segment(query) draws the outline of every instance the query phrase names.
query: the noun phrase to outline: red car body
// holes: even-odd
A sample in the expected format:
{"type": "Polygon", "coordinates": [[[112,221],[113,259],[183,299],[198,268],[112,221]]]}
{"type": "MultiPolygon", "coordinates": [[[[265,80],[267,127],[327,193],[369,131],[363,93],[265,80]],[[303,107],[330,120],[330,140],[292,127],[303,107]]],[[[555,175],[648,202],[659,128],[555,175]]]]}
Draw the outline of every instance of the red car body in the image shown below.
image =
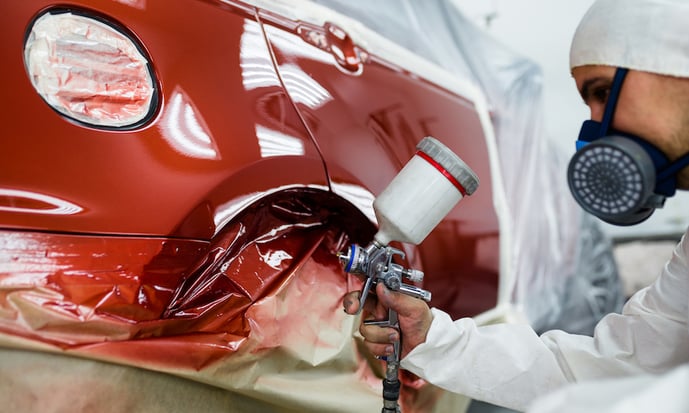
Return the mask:
{"type": "MultiPolygon", "coordinates": [[[[240,372],[248,359],[259,364],[291,340],[305,340],[295,348],[330,348],[341,344],[311,341],[323,331],[339,331],[350,322],[341,310],[341,295],[357,285],[342,272],[334,253],[348,242],[368,243],[376,229],[370,204],[414,154],[416,144],[427,134],[439,139],[462,158],[482,179],[478,191],[455,208],[420,246],[402,245],[409,266],[425,271],[424,287],[433,293],[433,304],[456,317],[477,315],[497,306],[501,228],[496,214],[490,156],[491,133],[480,95],[445,86],[365,47],[335,23],[318,25],[239,1],[153,1],[73,0],[67,3],[44,0],[3,2],[1,50],[4,105],[0,114],[4,131],[0,149],[0,342],[5,348],[37,349],[167,372],[218,385],[203,374],[225,363],[240,372]],[[29,30],[38,17],[53,10],[68,11],[104,21],[129,35],[147,57],[157,93],[147,117],[136,125],[122,128],[91,125],[57,112],[36,92],[23,56],[29,30]],[[195,135],[205,137],[196,147],[188,145],[195,135]],[[264,307],[277,299],[284,307],[264,307]]],[[[359,376],[377,395],[376,362],[364,357],[344,368],[359,376]]],[[[404,403],[412,410],[416,389],[408,382],[404,403]]],[[[113,103],[118,97],[92,98],[96,107],[113,103]]],[[[238,391],[256,398],[260,390],[238,391]]],[[[298,402],[283,400],[284,406],[299,406],[298,402]]]]}

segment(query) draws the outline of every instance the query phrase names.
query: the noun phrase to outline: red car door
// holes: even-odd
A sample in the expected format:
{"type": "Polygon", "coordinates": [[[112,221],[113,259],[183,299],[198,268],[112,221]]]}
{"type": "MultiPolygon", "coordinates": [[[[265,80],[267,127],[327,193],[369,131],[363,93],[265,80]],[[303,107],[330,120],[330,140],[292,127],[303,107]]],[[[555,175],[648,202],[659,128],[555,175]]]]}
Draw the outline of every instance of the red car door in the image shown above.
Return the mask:
{"type": "MultiPolygon", "coordinates": [[[[412,265],[421,266],[426,275],[424,286],[433,292],[433,305],[442,308],[455,316],[475,315],[496,305],[499,263],[499,226],[494,208],[487,132],[481,120],[481,109],[472,101],[471,88],[467,85],[465,94],[458,88],[440,86],[421,74],[430,64],[407,52],[400,51],[401,55],[418,62],[407,61],[406,67],[378,55],[379,50],[366,50],[340,26],[326,22],[321,24],[287,19],[266,9],[259,12],[283,84],[320,149],[326,163],[332,190],[343,196],[351,195],[351,187],[360,187],[374,196],[382,191],[415,152],[415,145],[425,136],[430,135],[439,139],[462,158],[479,176],[481,183],[476,193],[464,201],[449,214],[418,248],[403,246],[412,265]]],[[[388,41],[385,48],[401,49],[388,41]]]]}

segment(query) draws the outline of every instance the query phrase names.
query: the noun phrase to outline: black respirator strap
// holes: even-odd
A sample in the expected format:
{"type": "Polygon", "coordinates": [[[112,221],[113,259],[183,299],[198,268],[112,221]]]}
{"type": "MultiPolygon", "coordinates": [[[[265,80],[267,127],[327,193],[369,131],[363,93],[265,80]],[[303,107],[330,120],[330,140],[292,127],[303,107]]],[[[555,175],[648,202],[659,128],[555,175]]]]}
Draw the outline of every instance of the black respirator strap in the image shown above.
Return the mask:
{"type": "Polygon", "coordinates": [[[612,129],[612,123],[622,85],[628,72],[627,68],[617,68],[608,95],[603,117],[601,121],[587,120],[583,122],[576,144],[576,150],[580,150],[587,144],[608,135],[612,129]]]}
{"type": "Polygon", "coordinates": [[[623,68],[617,68],[609,94],[603,117],[599,134],[593,139],[597,139],[607,135],[611,127],[611,126],[622,85],[629,69],[623,68]]]}
{"type": "Polygon", "coordinates": [[[662,182],[673,177],[683,169],[689,165],[689,152],[671,163],[664,168],[662,170],[658,171],[657,182],[662,182]]]}

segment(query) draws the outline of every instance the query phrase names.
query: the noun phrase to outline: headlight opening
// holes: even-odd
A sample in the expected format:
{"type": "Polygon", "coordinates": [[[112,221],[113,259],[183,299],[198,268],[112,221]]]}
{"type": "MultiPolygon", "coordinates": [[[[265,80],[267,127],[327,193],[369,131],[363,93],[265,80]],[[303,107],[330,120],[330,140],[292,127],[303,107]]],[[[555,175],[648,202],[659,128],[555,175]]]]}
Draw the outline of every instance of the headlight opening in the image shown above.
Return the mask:
{"type": "Polygon", "coordinates": [[[36,17],[27,28],[24,46],[24,61],[26,70],[32,84],[39,96],[52,108],[65,117],[84,125],[104,129],[135,129],[147,123],[154,115],[158,108],[159,96],[158,84],[148,55],[136,37],[123,26],[97,14],[83,10],[59,8],[47,10],[36,17]]]}

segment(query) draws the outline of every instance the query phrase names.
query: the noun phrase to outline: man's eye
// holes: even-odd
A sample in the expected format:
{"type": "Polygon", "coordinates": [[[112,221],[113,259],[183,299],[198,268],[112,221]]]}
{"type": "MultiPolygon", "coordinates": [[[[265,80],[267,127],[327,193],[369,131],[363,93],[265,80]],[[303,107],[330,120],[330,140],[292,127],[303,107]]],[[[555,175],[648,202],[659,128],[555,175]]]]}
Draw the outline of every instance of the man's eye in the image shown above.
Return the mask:
{"type": "Polygon", "coordinates": [[[610,88],[608,87],[601,87],[593,90],[593,92],[591,95],[596,102],[598,103],[605,104],[607,101],[610,92],[610,88]]]}

